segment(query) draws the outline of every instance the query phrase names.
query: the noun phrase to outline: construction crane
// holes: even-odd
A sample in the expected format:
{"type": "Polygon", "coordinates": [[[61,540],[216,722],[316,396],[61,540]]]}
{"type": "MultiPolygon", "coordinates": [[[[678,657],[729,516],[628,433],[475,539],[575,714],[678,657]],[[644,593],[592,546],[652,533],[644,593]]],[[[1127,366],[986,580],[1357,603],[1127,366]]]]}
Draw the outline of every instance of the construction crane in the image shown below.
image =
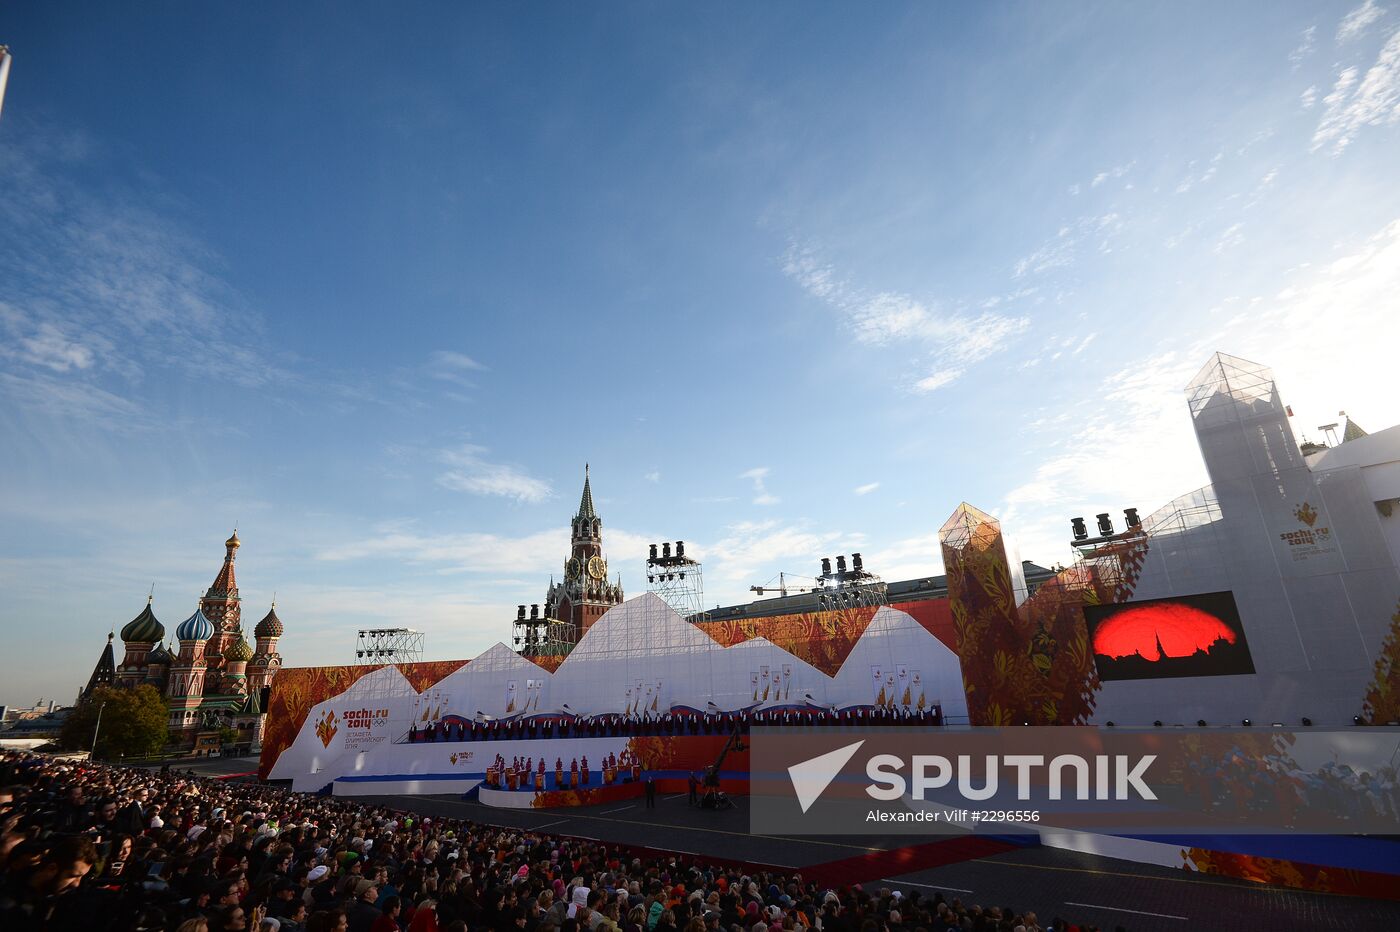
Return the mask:
{"type": "MultiPolygon", "coordinates": [[[[814,592],[816,587],[795,587],[786,585],[785,573],[780,572],[777,577],[779,584],[775,587],[771,585],[749,587],[751,591],[761,596],[767,593],[776,592],[782,597],[786,597],[791,592],[814,592]]],[[[805,580],[809,577],[797,577],[805,580]]]]}

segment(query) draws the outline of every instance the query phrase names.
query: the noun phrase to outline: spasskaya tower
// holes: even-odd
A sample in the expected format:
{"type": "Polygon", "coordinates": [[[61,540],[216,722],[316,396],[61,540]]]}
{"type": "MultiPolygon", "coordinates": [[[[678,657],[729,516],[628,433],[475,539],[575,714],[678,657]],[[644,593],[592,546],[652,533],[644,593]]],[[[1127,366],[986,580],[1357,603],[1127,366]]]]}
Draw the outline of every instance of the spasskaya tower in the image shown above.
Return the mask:
{"type": "Polygon", "coordinates": [[[584,484],[579,508],[571,523],[571,552],[564,564],[564,578],[562,582],[551,581],[545,601],[545,616],[572,626],[577,638],[582,638],[590,626],[611,607],[622,602],[624,595],[619,575],[614,582],[608,582],[608,565],[602,549],[602,521],[595,511],[591,490],[589,469],[586,464],[584,484]]]}

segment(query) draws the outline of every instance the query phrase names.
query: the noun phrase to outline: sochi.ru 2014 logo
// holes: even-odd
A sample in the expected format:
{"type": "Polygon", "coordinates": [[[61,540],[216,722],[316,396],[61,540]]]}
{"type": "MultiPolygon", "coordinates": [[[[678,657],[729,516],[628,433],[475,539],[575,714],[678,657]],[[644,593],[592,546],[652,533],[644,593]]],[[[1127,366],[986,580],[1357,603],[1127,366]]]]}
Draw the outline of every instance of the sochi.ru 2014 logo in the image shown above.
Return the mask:
{"type": "Polygon", "coordinates": [[[315,732],[323,744],[327,748],[338,731],[338,720],[333,710],[326,710],[316,723],[315,732]]]}

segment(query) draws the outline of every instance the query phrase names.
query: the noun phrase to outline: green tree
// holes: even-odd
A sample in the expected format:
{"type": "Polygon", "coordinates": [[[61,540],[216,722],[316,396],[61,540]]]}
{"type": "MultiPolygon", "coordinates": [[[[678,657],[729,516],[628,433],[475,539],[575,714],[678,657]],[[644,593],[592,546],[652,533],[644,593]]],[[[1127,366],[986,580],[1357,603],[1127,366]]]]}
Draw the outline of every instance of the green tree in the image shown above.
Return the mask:
{"type": "Polygon", "coordinates": [[[75,707],[64,723],[60,739],[61,747],[70,750],[86,750],[91,748],[100,710],[100,729],[97,733],[96,756],[101,759],[143,756],[159,753],[167,742],[169,710],[160,692],[148,684],[132,688],[100,687],[88,698],[75,707]]]}

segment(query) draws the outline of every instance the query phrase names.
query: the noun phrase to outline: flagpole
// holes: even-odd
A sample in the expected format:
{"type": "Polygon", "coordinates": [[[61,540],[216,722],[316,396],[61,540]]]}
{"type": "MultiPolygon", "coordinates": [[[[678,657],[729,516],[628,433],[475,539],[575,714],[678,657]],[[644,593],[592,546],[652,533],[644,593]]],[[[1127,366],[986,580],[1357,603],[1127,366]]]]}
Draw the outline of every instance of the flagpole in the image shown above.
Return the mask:
{"type": "Polygon", "coordinates": [[[8,46],[0,45],[0,111],[2,113],[5,94],[12,58],[8,46]]]}

